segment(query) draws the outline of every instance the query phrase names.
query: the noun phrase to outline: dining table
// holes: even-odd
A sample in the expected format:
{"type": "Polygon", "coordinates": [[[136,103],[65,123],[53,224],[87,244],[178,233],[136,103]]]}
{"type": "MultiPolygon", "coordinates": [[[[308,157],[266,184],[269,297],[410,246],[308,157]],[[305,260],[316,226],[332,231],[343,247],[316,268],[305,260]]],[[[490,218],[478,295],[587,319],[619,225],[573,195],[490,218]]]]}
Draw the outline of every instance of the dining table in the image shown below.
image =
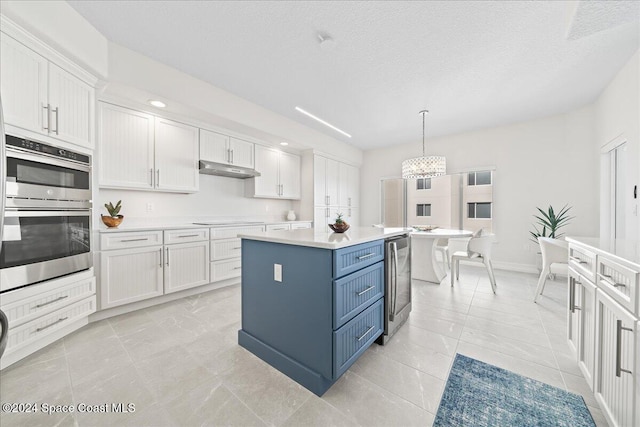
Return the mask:
{"type": "Polygon", "coordinates": [[[465,230],[440,228],[436,228],[428,231],[414,231],[410,233],[411,239],[411,253],[412,279],[415,279],[438,284],[446,277],[446,273],[439,262],[436,260],[435,253],[438,239],[463,238],[473,236],[473,231],[465,230]]]}

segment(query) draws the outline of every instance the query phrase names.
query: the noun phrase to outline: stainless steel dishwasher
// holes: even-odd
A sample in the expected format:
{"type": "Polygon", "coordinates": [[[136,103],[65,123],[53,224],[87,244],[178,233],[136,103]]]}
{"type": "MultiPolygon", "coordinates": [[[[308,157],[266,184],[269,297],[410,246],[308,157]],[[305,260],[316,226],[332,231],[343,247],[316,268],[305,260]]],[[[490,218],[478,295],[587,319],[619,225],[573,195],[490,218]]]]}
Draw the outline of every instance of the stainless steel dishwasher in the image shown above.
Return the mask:
{"type": "Polygon", "coordinates": [[[376,342],[382,345],[386,344],[391,337],[407,320],[411,309],[411,270],[410,239],[408,234],[391,238],[385,240],[385,278],[384,333],[380,336],[376,342]]]}

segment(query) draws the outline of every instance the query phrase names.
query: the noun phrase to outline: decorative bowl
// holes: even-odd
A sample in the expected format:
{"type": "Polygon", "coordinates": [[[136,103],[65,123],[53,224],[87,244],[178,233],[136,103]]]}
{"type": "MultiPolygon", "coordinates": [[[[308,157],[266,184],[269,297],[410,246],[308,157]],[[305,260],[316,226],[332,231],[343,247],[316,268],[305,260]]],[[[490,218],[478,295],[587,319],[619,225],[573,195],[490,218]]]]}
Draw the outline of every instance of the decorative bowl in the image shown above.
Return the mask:
{"type": "Polygon", "coordinates": [[[340,224],[328,224],[328,225],[334,232],[339,233],[343,233],[348,230],[350,226],[349,225],[348,223],[344,223],[340,224]]]}
{"type": "Polygon", "coordinates": [[[423,226],[415,225],[411,227],[418,231],[426,232],[434,230],[440,228],[437,226],[433,226],[429,225],[423,226]]]}
{"type": "Polygon", "coordinates": [[[117,228],[122,222],[125,216],[121,215],[116,216],[118,217],[105,216],[101,214],[101,217],[102,221],[107,227],[112,228],[117,228]]]}

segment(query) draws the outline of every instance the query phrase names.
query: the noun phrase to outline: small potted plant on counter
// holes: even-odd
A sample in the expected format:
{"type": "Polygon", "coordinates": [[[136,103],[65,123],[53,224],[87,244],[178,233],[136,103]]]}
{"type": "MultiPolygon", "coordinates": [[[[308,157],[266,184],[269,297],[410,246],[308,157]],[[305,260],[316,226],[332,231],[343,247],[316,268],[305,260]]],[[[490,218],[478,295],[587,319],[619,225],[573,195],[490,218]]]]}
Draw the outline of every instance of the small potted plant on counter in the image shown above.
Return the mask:
{"type": "Polygon", "coordinates": [[[335,220],[334,224],[329,224],[329,226],[334,232],[339,233],[343,233],[348,230],[350,226],[347,222],[343,220],[343,214],[341,213],[337,213],[337,216],[335,220]]]}
{"type": "Polygon", "coordinates": [[[108,212],[110,216],[105,216],[101,214],[101,218],[103,222],[107,227],[112,228],[116,228],[120,225],[124,218],[124,216],[119,214],[121,207],[121,200],[119,200],[115,206],[110,202],[104,205],[108,212]]]}

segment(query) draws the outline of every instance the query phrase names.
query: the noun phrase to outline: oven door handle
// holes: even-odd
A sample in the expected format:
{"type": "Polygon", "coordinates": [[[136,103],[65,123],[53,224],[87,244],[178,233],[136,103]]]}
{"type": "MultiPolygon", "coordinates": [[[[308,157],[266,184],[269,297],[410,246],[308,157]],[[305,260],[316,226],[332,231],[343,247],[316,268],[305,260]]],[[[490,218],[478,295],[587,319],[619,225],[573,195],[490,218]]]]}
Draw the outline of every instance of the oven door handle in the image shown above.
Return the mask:
{"type": "Polygon", "coordinates": [[[90,172],[90,166],[83,163],[76,162],[71,160],[67,160],[41,153],[39,154],[35,154],[31,152],[23,151],[14,147],[7,147],[6,152],[7,157],[29,161],[71,169],[83,172],[90,172]]]}
{"type": "Polygon", "coordinates": [[[7,218],[12,217],[54,217],[58,216],[63,217],[69,216],[74,217],[91,216],[89,209],[82,209],[80,210],[58,210],[52,211],[30,210],[5,210],[5,215],[7,218]]]}
{"type": "Polygon", "coordinates": [[[1,358],[6,348],[8,337],[9,324],[8,319],[4,312],[0,309],[0,329],[1,327],[0,336],[0,358],[1,358]]]}

